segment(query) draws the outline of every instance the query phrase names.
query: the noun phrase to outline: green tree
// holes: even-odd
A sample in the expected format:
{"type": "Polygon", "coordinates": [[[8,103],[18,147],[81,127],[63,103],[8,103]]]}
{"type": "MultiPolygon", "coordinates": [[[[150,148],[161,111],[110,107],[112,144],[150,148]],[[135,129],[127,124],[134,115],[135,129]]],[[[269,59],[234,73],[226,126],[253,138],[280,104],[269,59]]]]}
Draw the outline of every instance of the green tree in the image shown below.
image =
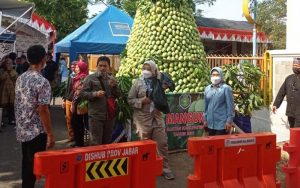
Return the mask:
{"type": "Polygon", "coordinates": [[[137,2],[140,0],[106,0],[107,4],[113,5],[121,9],[122,9],[127,12],[130,16],[134,17],[137,9],[137,2]]]}
{"type": "Polygon", "coordinates": [[[194,15],[197,19],[198,18],[202,17],[202,14],[203,10],[195,7],[199,6],[197,5],[209,4],[207,5],[212,6],[216,0],[193,0],[193,3],[194,15]]]}
{"type": "Polygon", "coordinates": [[[262,25],[262,31],[264,31],[271,41],[272,41],[274,50],[275,49],[285,49],[286,45],[286,19],[287,9],[286,4],[287,0],[266,0],[258,3],[257,16],[258,23],[262,25]]]}
{"type": "Polygon", "coordinates": [[[57,40],[59,40],[66,36],[68,34],[76,29],[86,22],[86,20],[88,17],[88,11],[87,6],[89,2],[88,0],[26,0],[35,3],[35,8],[37,13],[50,22],[56,27],[57,31],[57,40]]]}

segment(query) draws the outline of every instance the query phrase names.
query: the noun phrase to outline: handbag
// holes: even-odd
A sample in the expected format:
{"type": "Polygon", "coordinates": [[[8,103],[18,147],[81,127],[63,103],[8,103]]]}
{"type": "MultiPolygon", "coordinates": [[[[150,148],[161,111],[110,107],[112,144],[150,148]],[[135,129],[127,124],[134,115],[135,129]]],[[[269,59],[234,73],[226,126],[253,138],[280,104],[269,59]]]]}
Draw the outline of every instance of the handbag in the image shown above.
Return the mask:
{"type": "Polygon", "coordinates": [[[163,89],[162,84],[160,80],[156,78],[153,78],[152,81],[152,91],[150,97],[150,98],[153,102],[156,109],[157,109],[165,114],[169,113],[170,111],[169,106],[167,102],[167,98],[163,89]]]}
{"type": "Polygon", "coordinates": [[[84,101],[79,102],[76,107],[77,116],[78,115],[83,115],[88,114],[88,101],[84,100],[84,101]]]}
{"type": "MultiPolygon", "coordinates": [[[[108,97],[106,96],[107,115],[109,119],[113,119],[116,115],[116,109],[117,107],[115,98],[111,96],[112,97],[108,97]]],[[[100,77],[99,79],[100,83],[103,90],[105,91],[105,87],[103,82],[102,81],[100,77]]]]}
{"type": "Polygon", "coordinates": [[[166,73],[162,72],[161,73],[161,80],[162,84],[164,84],[168,87],[170,91],[174,91],[175,89],[175,84],[170,75],[166,73]]]}
{"type": "Polygon", "coordinates": [[[74,109],[71,110],[75,110],[76,107],[76,114],[79,115],[83,115],[88,114],[88,101],[83,99],[79,97],[79,94],[82,89],[82,80],[80,80],[76,86],[75,85],[76,91],[74,93],[72,104],[72,105],[74,109]]]}
{"type": "Polygon", "coordinates": [[[114,97],[108,97],[106,101],[107,101],[107,113],[109,118],[112,119],[116,116],[116,101],[114,97]]]}

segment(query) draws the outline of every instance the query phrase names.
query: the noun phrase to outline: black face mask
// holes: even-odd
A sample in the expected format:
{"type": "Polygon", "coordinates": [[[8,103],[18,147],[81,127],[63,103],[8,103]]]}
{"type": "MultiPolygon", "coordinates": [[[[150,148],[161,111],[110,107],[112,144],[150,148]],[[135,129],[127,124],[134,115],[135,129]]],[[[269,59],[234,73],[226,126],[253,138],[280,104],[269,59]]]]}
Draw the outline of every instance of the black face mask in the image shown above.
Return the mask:
{"type": "Polygon", "coordinates": [[[299,74],[300,73],[300,69],[298,68],[293,67],[293,71],[295,74],[299,74]]]}

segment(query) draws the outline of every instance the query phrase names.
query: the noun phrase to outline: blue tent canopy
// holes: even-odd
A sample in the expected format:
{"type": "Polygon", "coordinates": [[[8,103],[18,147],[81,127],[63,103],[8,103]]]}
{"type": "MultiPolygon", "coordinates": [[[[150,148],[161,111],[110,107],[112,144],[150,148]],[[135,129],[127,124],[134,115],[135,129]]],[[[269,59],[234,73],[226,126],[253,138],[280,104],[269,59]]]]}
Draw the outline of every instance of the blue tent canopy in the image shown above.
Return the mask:
{"type": "Polygon", "coordinates": [[[79,53],[98,54],[110,54],[114,55],[119,54],[123,51],[126,45],[131,29],[133,23],[133,19],[128,15],[114,6],[108,6],[104,11],[93,18],[70,34],[63,39],[55,45],[55,53],[69,53],[70,59],[72,61],[76,59],[79,53]]]}

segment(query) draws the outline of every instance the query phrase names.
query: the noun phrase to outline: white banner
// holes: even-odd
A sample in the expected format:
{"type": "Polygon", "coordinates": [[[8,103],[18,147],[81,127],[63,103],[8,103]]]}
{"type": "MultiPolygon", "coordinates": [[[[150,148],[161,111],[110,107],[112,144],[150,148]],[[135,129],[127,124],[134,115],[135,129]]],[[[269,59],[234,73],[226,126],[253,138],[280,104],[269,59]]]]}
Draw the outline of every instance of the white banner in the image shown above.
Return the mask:
{"type": "Polygon", "coordinates": [[[0,59],[3,59],[1,58],[13,51],[13,45],[15,44],[11,43],[1,43],[0,41],[0,59]]]}

